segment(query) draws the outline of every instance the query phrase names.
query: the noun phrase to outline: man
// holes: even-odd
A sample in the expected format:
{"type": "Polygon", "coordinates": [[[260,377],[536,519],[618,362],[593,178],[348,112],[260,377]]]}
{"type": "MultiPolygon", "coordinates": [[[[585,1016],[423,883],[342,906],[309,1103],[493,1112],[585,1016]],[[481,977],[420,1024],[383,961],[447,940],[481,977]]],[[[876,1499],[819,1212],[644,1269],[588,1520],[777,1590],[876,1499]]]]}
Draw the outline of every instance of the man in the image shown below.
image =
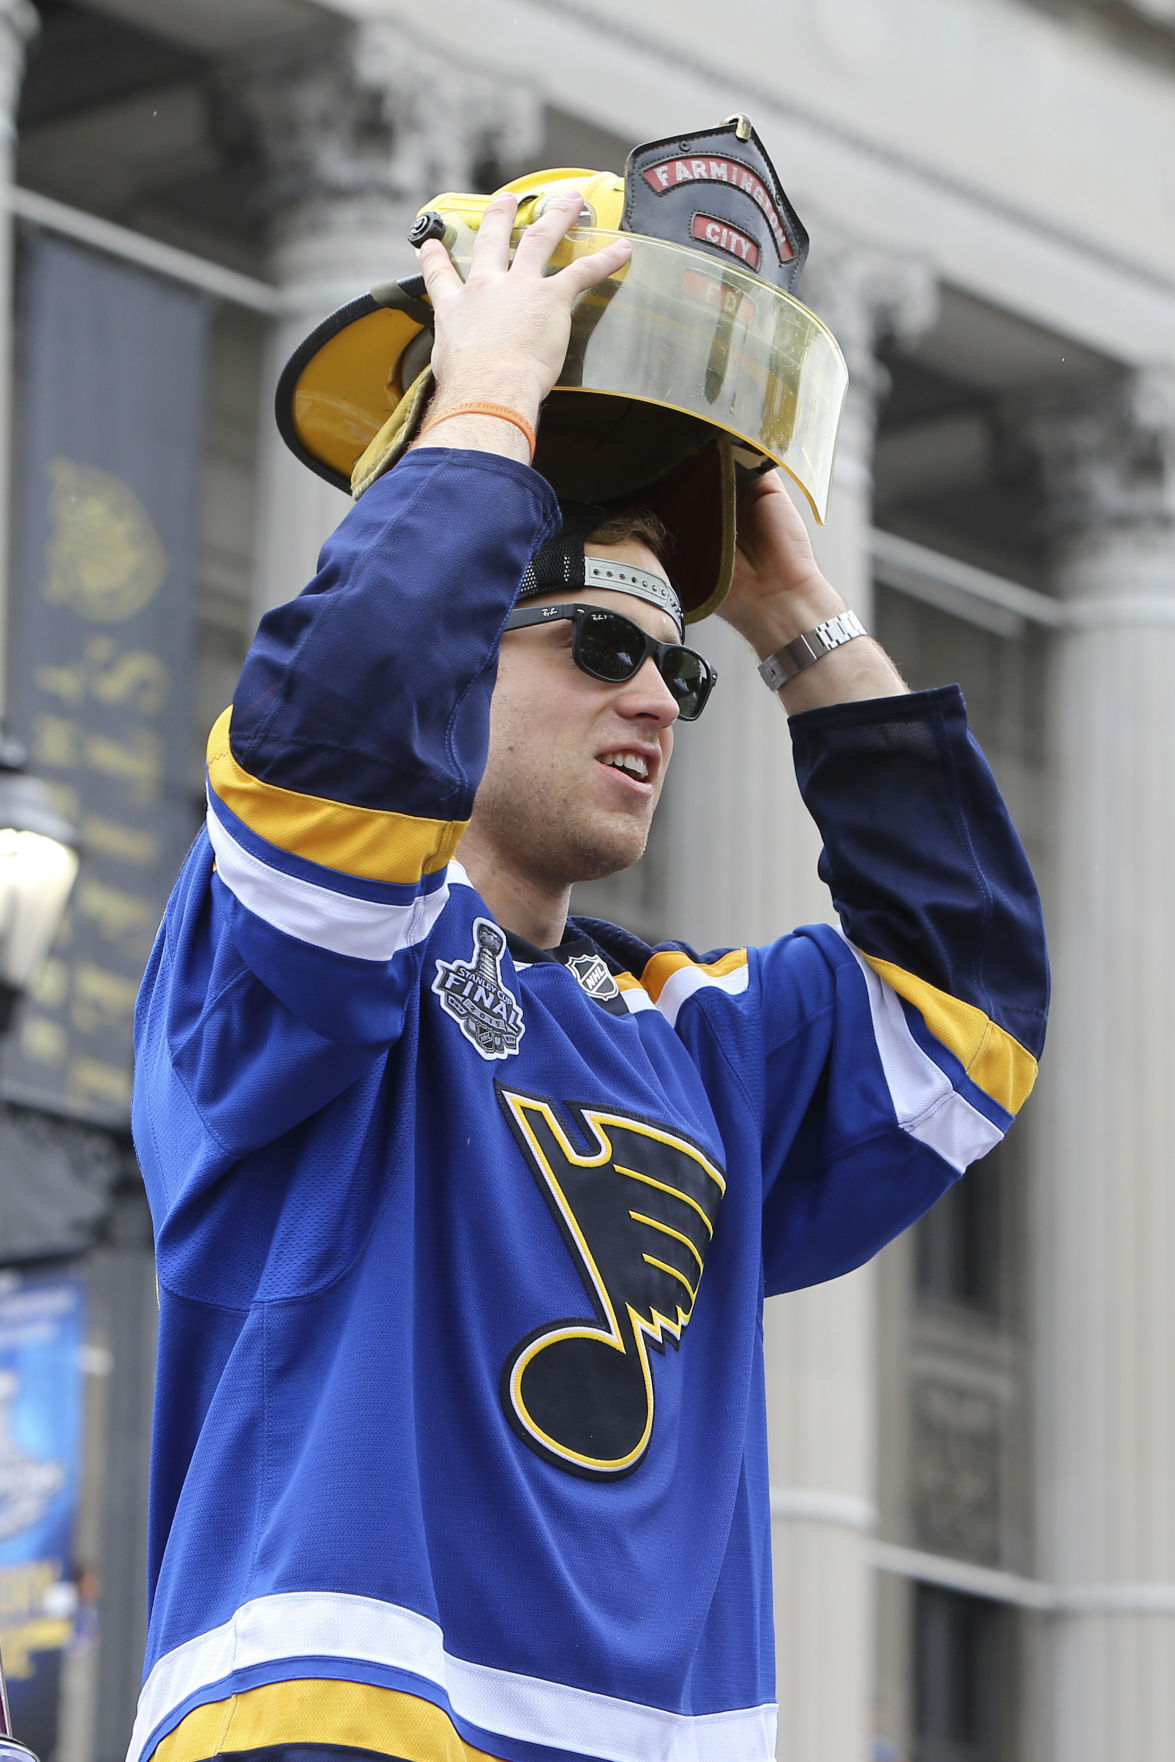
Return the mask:
{"type": "Polygon", "coordinates": [[[365,1753],[429,1762],[487,1755],[504,1761],[767,1762],[775,1743],[761,1297],[848,1271],[915,1218],[1000,1134],[1032,1082],[1045,1002],[1039,907],[1023,856],[953,691],[912,695],[867,636],[810,635],[845,613],[775,476],[750,488],[726,615],[764,659],[782,652],[783,698],[845,936],[823,926],[709,959],[566,918],[571,883],[633,862],[642,849],[681,718],[699,712],[711,679],[683,636],[668,572],[638,519],[618,538],[580,508],[560,517],[548,484],[530,468],[531,435],[566,353],[572,301],[627,262],[626,241],[543,274],[581,203],[556,198],[510,253],[513,198],[489,204],[465,282],[436,238],[420,254],[435,319],[435,397],[414,447],[366,492],[324,550],[319,573],[301,598],[266,618],[209,749],[210,822],[180,877],[145,982],[138,1020],[136,1136],[156,1220],[161,1312],[151,1536],[152,1629],[133,1758],[365,1753]]]}

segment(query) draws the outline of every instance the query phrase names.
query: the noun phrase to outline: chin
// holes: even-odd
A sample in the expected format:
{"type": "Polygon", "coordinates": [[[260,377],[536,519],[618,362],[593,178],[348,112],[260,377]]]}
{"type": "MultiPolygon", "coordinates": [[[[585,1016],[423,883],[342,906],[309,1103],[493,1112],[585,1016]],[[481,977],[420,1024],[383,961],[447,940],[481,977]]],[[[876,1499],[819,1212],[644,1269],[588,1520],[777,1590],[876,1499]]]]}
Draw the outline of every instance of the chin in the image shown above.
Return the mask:
{"type": "Polygon", "coordinates": [[[630,867],[640,859],[646,847],[649,827],[643,824],[625,828],[621,833],[600,831],[596,837],[586,836],[581,840],[571,841],[569,868],[573,863],[575,870],[573,881],[580,882],[603,880],[630,867]]]}

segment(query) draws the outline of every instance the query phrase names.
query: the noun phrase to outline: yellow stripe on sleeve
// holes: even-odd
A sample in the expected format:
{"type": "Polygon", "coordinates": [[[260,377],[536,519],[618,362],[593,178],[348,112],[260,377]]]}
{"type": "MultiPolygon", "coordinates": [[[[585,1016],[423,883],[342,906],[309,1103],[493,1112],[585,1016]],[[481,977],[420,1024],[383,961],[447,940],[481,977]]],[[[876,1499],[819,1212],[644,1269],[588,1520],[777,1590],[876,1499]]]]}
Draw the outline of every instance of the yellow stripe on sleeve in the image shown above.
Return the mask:
{"type": "Polygon", "coordinates": [[[715,979],[723,978],[747,965],[747,952],[745,948],[732,950],[712,963],[697,963],[681,952],[664,951],[654,955],[645,966],[640,983],[654,1001],[658,1000],[664,987],[674,974],[686,968],[692,968],[715,979]]]}
{"type": "Polygon", "coordinates": [[[863,955],[869,964],[892,989],[918,1009],[931,1034],[959,1058],[969,1076],[985,1093],[1011,1113],[1017,1113],[1034,1086],[1038,1068],[1036,1059],[1018,1042],[977,1007],[957,999],[895,965],[869,955],[863,955]]]}
{"type": "Polygon", "coordinates": [[[154,1749],[154,1762],[201,1762],[212,1756],[279,1745],[329,1744],[380,1752],[401,1762],[496,1762],[486,1752],[464,1743],[441,1708],[419,1697],[376,1686],[332,1680],[299,1680],[269,1684],[194,1710],[154,1749]]]}
{"type": "Polygon", "coordinates": [[[209,737],[207,755],[210,783],[218,798],[252,830],[275,846],[331,869],[365,879],[412,884],[444,867],[451,859],[468,822],[435,820],[348,805],[293,791],[254,778],[237,763],[229,747],[230,706],[216,722],[209,737]]]}

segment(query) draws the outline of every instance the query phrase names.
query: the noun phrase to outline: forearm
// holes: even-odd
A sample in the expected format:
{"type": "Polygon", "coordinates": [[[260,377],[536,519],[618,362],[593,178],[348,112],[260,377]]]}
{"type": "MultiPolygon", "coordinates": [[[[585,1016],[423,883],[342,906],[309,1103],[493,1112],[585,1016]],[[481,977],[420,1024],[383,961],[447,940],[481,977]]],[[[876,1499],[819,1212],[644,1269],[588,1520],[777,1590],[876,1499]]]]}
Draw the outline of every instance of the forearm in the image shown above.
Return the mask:
{"type": "Polygon", "coordinates": [[[497,636],[529,557],[555,520],[554,498],[542,479],[512,461],[463,451],[452,457],[416,453],[366,492],[324,547],[319,573],[303,594],[263,619],[234,698],[231,745],[238,761],[253,775],[283,788],[338,800],[364,776],[363,805],[446,819],[465,818],[483,763],[497,636]]]}
{"type": "Polygon", "coordinates": [[[459,368],[437,386],[413,445],[496,453],[529,465],[533,451],[527,433],[537,432],[542,394],[541,385],[532,378],[495,368],[493,362],[459,368]],[[508,415],[490,413],[494,408],[515,413],[520,422],[511,421],[508,415]],[[481,410],[467,407],[480,404],[481,410]]]}
{"type": "MultiPolygon", "coordinates": [[[[909,690],[891,659],[871,636],[853,638],[798,672],[777,694],[789,716],[826,705],[905,694],[909,690]]],[[[762,661],[829,619],[849,609],[845,600],[822,575],[816,574],[800,588],[762,600],[740,611],[737,626],[762,661]]]]}
{"type": "Polygon", "coordinates": [[[820,708],[791,722],[790,731],[800,790],[823,838],[820,875],[829,887],[845,933],[866,957],[895,966],[985,1013],[1035,1055],[1039,1051],[1047,992],[1047,965],[1040,903],[1029,865],[987,762],[968,729],[964,701],[957,685],[895,699],[820,708]]]}

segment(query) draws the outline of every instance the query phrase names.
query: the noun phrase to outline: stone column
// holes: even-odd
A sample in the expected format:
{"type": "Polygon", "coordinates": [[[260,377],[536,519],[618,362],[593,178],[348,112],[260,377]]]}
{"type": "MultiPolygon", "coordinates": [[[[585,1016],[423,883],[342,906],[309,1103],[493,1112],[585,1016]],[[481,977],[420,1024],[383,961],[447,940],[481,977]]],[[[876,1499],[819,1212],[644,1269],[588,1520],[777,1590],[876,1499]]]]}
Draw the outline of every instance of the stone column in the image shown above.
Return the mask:
{"type": "Polygon", "coordinates": [[[1170,929],[1175,863],[1175,373],[1168,367],[1099,388],[1083,407],[1035,414],[1026,425],[1044,472],[1053,541],[1053,577],[1069,617],[1058,639],[1050,708],[1055,819],[1050,911],[1055,1007],[1043,1069],[1044,1109],[1035,1227],[1040,1379],[1036,1397],[1040,1573],[1060,1591],[1046,1694],[1051,1762],[1175,1755],[1175,1092],[1170,1067],[1175,1038],[1175,957],[1170,929]]]}
{"type": "MultiPolygon", "coordinates": [[[[0,0],[0,181],[6,189],[12,185],[16,135],[16,114],[27,44],[38,27],[38,15],[30,0],[0,0]]],[[[12,450],[11,423],[11,377],[13,309],[12,228],[7,203],[0,213],[0,532],[8,533],[12,450]]],[[[0,558],[0,714],[7,695],[6,663],[8,618],[7,587],[7,546],[0,558]]]]}
{"type": "Polygon", "coordinates": [[[806,270],[802,295],[827,323],[841,346],[849,371],[849,390],[842,418],[827,521],[823,528],[812,527],[815,545],[823,570],[867,624],[871,623],[873,607],[870,543],[872,525],[873,461],[878,411],[890,387],[889,373],[877,357],[877,344],[888,337],[909,345],[931,325],[937,309],[937,285],[925,265],[900,261],[872,248],[841,240],[828,240],[818,233],[812,260],[806,270]]]}
{"type": "MultiPolygon", "coordinates": [[[[875,1419],[873,1399],[877,1299],[874,1272],[867,1268],[831,1284],[779,1298],[767,1305],[766,1332],[781,1762],[860,1762],[870,1754],[874,1580],[867,1552],[875,1515],[875,1419]]],[[[702,724],[680,732],[671,791],[666,925],[703,947],[769,940],[799,922],[830,918],[832,906],[815,870],[821,842],[795,791],[784,712],[754,674],[754,660],[739,637],[715,618],[698,631],[699,644],[720,668],[720,683],[702,724]]],[[[824,570],[868,623],[871,611],[869,539],[876,409],[887,382],[873,351],[881,334],[912,335],[933,316],[934,290],[929,277],[865,249],[827,248],[803,292],[836,333],[850,365],[851,390],[842,426],[828,524],[814,534],[824,570]]]]}
{"type": "Polygon", "coordinates": [[[296,594],[314,571],[318,548],[349,505],[346,496],[315,477],[289,453],[273,425],[273,387],[293,348],[332,310],[384,280],[416,271],[406,232],[418,208],[441,191],[492,188],[539,140],[540,111],[534,95],[470,71],[416,42],[397,21],[373,20],[345,30],[312,31],[238,65],[220,84],[220,127],[259,172],[260,209],[283,312],[271,335],[260,417],[256,614],[296,594]]]}

